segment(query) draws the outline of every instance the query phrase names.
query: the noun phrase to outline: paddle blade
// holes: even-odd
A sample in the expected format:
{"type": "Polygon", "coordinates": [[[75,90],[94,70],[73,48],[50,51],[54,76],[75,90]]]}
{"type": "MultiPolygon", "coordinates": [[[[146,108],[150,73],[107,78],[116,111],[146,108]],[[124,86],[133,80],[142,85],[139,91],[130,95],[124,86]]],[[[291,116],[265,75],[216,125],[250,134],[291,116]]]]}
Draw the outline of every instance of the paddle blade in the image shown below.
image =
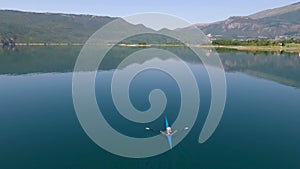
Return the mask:
{"type": "Polygon", "coordinates": [[[169,123],[167,117],[165,117],[165,124],[166,128],[165,126],[166,130],[169,126],[169,123]]]}
{"type": "Polygon", "coordinates": [[[172,137],[173,136],[169,135],[167,136],[170,149],[172,149],[173,148],[172,143],[172,137]]]}

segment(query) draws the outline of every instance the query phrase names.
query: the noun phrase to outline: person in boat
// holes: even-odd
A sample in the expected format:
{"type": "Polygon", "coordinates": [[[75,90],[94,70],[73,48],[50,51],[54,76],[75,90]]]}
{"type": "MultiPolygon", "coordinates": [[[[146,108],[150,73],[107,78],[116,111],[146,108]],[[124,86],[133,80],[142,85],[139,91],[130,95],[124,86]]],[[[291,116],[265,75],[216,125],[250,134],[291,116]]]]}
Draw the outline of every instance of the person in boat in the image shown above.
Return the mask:
{"type": "Polygon", "coordinates": [[[166,134],[168,135],[172,134],[172,131],[171,126],[168,126],[166,129],[166,134]]]}
{"type": "Polygon", "coordinates": [[[160,131],[161,133],[167,135],[171,135],[177,132],[177,130],[173,131],[172,130],[171,126],[168,126],[166,129],[166,131],[160,131]]]}

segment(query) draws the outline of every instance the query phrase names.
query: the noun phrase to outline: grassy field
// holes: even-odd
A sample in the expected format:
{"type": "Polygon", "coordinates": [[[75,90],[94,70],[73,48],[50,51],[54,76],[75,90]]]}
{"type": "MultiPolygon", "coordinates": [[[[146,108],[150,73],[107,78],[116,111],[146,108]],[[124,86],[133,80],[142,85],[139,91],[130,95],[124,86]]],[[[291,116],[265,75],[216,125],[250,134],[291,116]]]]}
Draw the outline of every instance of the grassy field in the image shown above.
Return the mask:
{"type": "Polygon", "coordinates": [[[221,48],[234,49],[244,51],[274,51],[281,51],[293,53],[297,53],[300,52],[300,45],[296,45],[298,46],[282,46],[284,47],[278,46],[213,46],[216,48],[221,48]]]}

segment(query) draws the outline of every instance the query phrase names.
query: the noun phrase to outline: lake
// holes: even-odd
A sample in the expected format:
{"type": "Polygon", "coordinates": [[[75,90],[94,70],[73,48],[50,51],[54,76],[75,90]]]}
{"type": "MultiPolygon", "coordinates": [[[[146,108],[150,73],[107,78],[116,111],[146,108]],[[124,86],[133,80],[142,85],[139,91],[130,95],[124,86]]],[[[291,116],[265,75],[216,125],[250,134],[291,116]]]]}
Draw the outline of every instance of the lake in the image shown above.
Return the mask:
{"type": "MultiPolygon", "coordinates": [[[[106,151],[93,142],[83,130],[77,118],[72,99],[72,72],[81,47],[19,47],[14,51],[0,49],[0,167],[4,169],[36,168],[51,169],[78,169],[109,168],[113,169],[154,168],[163,168],[182,169],[186,168],[233,169],[265,169],[300,168],[300,145],[300,57],[296,54],[259,52],[243,52],[228,50],[218,50],[221,59],[226,72],[227,88],[227,96],[225,109],[219,125],[212,137],[202,144],[198,144],[198,138],[210,107],[211,90],[207,73],[200,61],[196,59],[183,49],[171,49],[182,56],[194,74],[200,91],[200,106],[198,116],[187,137],[171,150],[157,156],[139,159],[134,159],[117,156],[106,151]]],[[[110,84],[116,67],[128,50],[135,51],[139,48],[120,47],[115,53],[109,53],[106,59],[101,64],[97,74],[95,91],[98,104],[105,118],[116,131],[137,138],[154,136],[156,133],[146,131],[144,126],[150,126],[162,130],[165,116],[169,118],[170,123],[175,122],[180,106],[180,93],[175,80],[166,73],[152,69],[144,71],[136,76],[130,87],[130,98],[136,109],[143,111],[149,109],[148,95],[151,90],[158,88],[164,91],[168,101],[163,115],[154,121],[147,124],[136,123],[128,120],[121,116],[114,105],[110,90],[110,84]]],[[[138,60],[135,64],[142,64],[138,60]]]]}

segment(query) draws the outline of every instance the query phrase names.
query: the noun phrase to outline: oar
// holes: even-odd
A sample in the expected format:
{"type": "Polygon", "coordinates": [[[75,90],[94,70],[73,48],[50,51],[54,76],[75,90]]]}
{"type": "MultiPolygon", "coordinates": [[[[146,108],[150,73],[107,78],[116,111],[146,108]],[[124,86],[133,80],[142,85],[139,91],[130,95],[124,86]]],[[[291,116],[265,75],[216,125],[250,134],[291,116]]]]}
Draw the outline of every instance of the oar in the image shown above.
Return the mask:
{"type": "MultiPolygon", "coordinates": [[[[152,131],[160,133],[160,130],[158,130],[148,127],[144,128],[148,131],[152,131]]],[[[189,127],[185,127],[180,131],[184,131],[189,130],[189,127]]],[[[175,131],[177,132],[176,129],[175,131]]]]}
{"type": "Polygon", "coordinates": [[[149,127],[144,128],[148,131],[152,131],[155,132],[160,133],[160,131],[149,127]]]}
{"type": "Polygon", "coordinates": [[[185,131],[190,129],[187,127],[183,128],[184,129],[177,131],[179,130],[175,130],[171,133],[174,134],[176,134],[174,133],[185,131]]]}
{"type": "Polygon", "coordinates": [[[182,129],[183,131],[188,130],[189,130],[189,127],[184,127],[186,128],[182,129]]]}

